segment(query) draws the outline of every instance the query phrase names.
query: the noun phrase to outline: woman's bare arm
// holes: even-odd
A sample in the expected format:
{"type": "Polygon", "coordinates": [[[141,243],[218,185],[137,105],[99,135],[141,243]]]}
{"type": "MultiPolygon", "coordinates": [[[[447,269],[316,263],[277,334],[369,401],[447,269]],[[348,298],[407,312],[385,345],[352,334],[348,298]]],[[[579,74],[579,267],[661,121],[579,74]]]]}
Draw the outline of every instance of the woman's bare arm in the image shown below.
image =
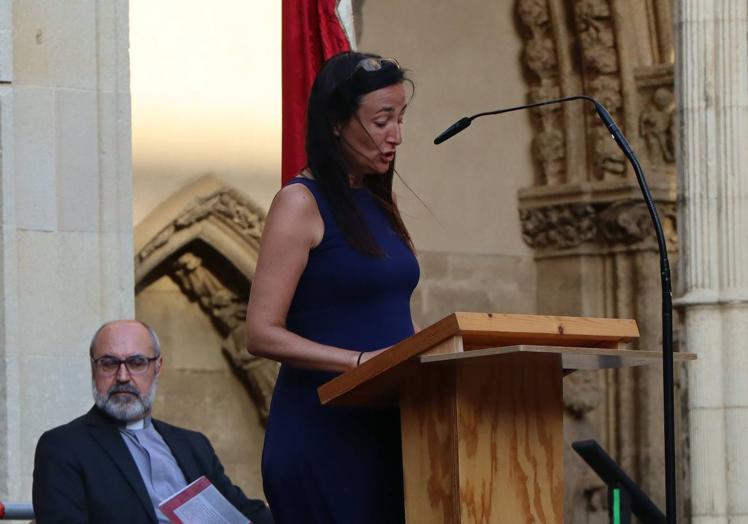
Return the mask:
{"type": "Polygon", "coordinates": [[[315,201],[308,189],[300,184],[293,184],[281,189],[271,205],[262,236],[260,252],[250,294],[246,318],[247,336],[247,349],[252,354],[303,368],[331,371],[344,371],[356,366],[360,351],[338,348],[317,343],[290,332],[286,327],[286,317],[301,275],[306,267],[310,250],[320,242],[324,233],[324,225],[315,201]]]}

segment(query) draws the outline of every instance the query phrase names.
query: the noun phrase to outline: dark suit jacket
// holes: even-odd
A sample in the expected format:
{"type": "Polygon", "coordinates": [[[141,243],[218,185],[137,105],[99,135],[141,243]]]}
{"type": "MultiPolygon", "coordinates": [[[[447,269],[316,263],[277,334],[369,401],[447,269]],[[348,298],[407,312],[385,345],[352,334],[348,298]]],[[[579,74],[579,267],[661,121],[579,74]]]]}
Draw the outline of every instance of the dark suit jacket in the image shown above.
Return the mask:
{"type": "MultiPolygon", "coordinates": [[[[63,523],[69,524],[88,523],[125,524],[158,523],[153,506],[136,465],[113,420],[95,407],[86,414],[65,425],[53,429],[44,433],[37,444],[33,477],[33,505],[38,524],[63,523]]],[[[262,501],[249,499],[228,478],[209,441],[203,434],[176,427],[154,419],[153,424],[170,448],[189,484],[204,474],[226,498],[255,524],[272,524],[272,516],[262,501]]]]}

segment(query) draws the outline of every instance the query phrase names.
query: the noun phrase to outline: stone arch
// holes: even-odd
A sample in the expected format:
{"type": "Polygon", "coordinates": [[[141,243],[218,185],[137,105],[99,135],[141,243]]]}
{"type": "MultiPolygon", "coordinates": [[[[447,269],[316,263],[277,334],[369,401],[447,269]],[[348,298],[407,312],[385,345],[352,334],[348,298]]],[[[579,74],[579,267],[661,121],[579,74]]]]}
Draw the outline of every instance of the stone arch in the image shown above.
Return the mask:
{"type": "Polygon", "coordinates": [[[233,370],[246,387],[264,426],[278,369],[277,363],[249,355],[246,351],[244,321],[247,299],[256,264],[260,238],[265,221],[265,212],[248,197],[211,175],[205,175],[182,189],[164,202],[135,228],[135,287],[136,295],[156,279],[166,275],[174,282],[189,301],[196,303],[208,318],[221,340],[221,350],[228,360],[233,370]]]}
{"type": "Polygon", "coordinates": [[[199,239],[216,248],[239,271],[249,280],[253,278],[259,245],[259,240],[265,220],[265,213],[250,198],[211,175],[204,175],[174,194],[146,217],[135,229],[135,286],[170,254],[192,241],[199,239]]]}

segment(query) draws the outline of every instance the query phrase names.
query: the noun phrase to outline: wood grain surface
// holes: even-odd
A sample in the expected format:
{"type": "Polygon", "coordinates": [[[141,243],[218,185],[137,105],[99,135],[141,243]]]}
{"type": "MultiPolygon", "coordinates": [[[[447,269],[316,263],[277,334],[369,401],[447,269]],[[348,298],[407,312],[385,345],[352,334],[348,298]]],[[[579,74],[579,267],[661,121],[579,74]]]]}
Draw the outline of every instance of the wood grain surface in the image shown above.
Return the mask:
{"type": "Polygon", "coordinates": [[[402,385],[401,411],[406,517],[407,524],[562,523],[563,513],[563,451],[561,371],[559,355],[515,354],[499,359],[479,359],[423,366],[413,378],[402,385]]]}
{"type": "Polygon", "coordinates": [[[457,465],[457,428],[455,378],[454,370],[447,366],[430,366],[404,385],[401,397],[401,424],[403,451],[403,465],[407,523],[460,523],[459,482],[457,465]]]}
{"type": "Polygon", "coordinates": [[[559,355],[517,354],[500,361],[462,361],[456,368],[458,435],[458,455],[461,509],[459,523],[483,524],[506,523],[563,523],[563,419],[561,362],[559,355]]]}
{"type": "Polygon", "coordinates": [[[640,335],[634,320],[618,319],[489,313],[453,313],[394,346],[376,357],[322,385],[317,391],[322,403],[357,405],[382,403],[386,401],[396,402],[399,384],[409,376],[413,369],[411,359],[456,335],[462,339],[462,350],[467,351],[488,347],[508,346],[518,344],[593,347],[616,347],[620,344],[634,340],[640,335]]]}

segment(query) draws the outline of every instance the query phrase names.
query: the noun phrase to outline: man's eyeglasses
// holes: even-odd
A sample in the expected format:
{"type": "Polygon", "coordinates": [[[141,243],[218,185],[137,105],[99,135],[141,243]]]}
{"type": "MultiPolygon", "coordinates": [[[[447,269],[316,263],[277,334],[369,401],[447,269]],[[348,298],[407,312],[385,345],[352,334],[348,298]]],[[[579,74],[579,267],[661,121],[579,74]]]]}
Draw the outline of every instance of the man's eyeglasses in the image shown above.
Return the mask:
{"type": "Polygon", "coordinates": [[[133,355],[125,359],[121,359],[110,356],[104,356],[91,360],[101,374],[109,376],[116,374],[119,370],[120,366],[124,364],[130,374],[136,375],[141,374],[147,371],[151,363],[161,357],[158,356],[154,357],[147,357],[140,355],[133,355]]]}

